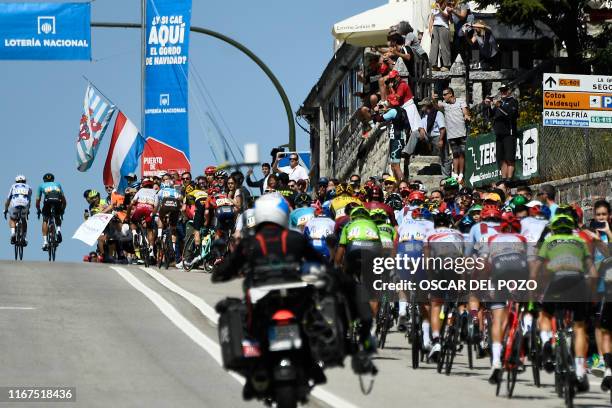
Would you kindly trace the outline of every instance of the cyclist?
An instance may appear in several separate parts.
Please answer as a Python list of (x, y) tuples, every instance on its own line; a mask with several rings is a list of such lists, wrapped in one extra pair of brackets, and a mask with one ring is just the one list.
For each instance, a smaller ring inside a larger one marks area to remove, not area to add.
[[(461, 275), (457, 275), (453, 269), (448, 269), (445, 265), (448, 258), (455, 259), (463, 256), (464, 252), (464, 238), (460, 231), (452, 228), (454, 221), (451, 211), (435, 211), (433, 215), (434, 230), (427, 236), (424, 248), (425, 259), (434, 259), (432, 267), (427, 270), (433, 279), (455, 280)], [(440, 337), (441, 324), (440, 315), (442, 304), (458, 294), (453, 291), (443, 291), (439, 290), (430, 292), (430, 320), (432, 336), (432, 344), (428, 359), (436, 361), (441, 350)], [(438, 260), (443, 261), (439, 266), (435, 266)]]
[(421, 191), (417, 190), (410, 191), (407, 189), (403, 189), (400, 194), (403, 196), (407, 194), (407, 203), (397, 214), (397, 220), (400, 225), (406, 220), (410, 220), (412, 216), (414, 210), (422, 208), (425, 201), (425, 193)]
[(384, 203), (384, 195), (382, 190), (380, 186), (375, 185), (371, 185), (366, 188), (366, 202), (363, 203), (364, 207), (370, 211), (376, 209), (383, 209), (387, 214), (389, 218), (391, 225), (395, 226), (399, 224), (398, 223), (395, 217), (395, 210), (388, 205)]
[(303, 232), (304, 228), (308, 221), (315, 217), (315, 209), (311, 206), (312, 200), (308, 194), (304, 193), (299, 193), (296, 197), (294, 201), (295, 205), (295, 209), (290, 213), (289, 224), (289, 229), (295, 230), (299, 232)]
[(538, 258), (531, 278), (535, 280), (537, 272), (550, 280), (544, 292), (543, 314), (546, 318), (540, 320), (540, 327), (543, 343), (544, 364), (547, 371), (551, 371), (553, 343), (551, 345), (552, 333), (551, 318), (556, 310), (563, 309), (573, 311), (573, 341), (575, 361), (575, 372), (578, 392), (584, 392), (589, 390), (589, 383), (586, 375), (585, 360), (588, 346), (585, 321), (587, 312), (589, 292), (587, 278), (595, 279), (595, 270), (590, 252), (585, 241), (574, 233), (577, 224), (575, 219), (566, 214), (558, 214), (551, 219), (550, 226), (552, 234), (545, 239), (538, 253)]
[[(214, 229), (216, 232), (212, 250), (215, 255), (215, 264), (219, 264), (223, 258), (224, 252), (223, 248), (228, 244), (231, 232), (234, 228), (236, 215), (235, 210), (235, 205), (234, 201), (218, 188), (214, 186), (209, 192), (209, 197), (207, 201), (204, 217), (206, 221), (204, 226)], [(218, 171), (217, 174), (226, 172)], [(197, 245), (199, 240), (195, 240)], [(221, 179), (224, 176), (220, 175)]]
[(331, 201), (330, 208), (336, 220), (345, 215), (350, 215), (345, 213), (345, 209), (346, 205), (352, 202), (361, 205), (361, 201), (353, 196), (354, 192), (352, 185), (347, 185), (347, 183), (341, 183), (336, 186), (335, 191), (335, 197)]
[[(160, 215), (156, 218), (157, 228), (157, 239), (161, 240), (164, 228), (170, 228), (171, 232), (171, 239), (176, 256), (174, 257), (179, 258), (179, 252), (177, 246), (177, 234), (176, 229), (180, 213), (182, 197), (181, 193), (176, 189), (174, 184), (170, 181), (163, 181), (160, 186), (160, 189), (155, 196), (154, 213)], [(166, 220), (168, 220), (168, 225), (165, 225)]]
[[(529, 275), (527, 260), (527, 238), (519, 234), (521, 227), (520, 221), (511, 213), (503, 213), (499, 233), (489, 236), (487, 243), (480, 251), (481, 256), (487, 255), (487, 265), (491, 273), (491, 278), (494, 283), (500, 280), (520, 280), (528, 279)], [(507, 317), (507, 310), (504, 296), (509, 294), (496, 293), (495, 297), (489, 305), (492, 315), (491, 337), (492, 341), (492, 367), (489, 382), (496, 385), (501, 379), (501, 358), (503, 331), (503, 324)]]
[[(15, 245), (15, 232), (17, 217), (17, 211), (20, 210), (27, 209), (27, 213), (28, 215), (31, 204), (32, 189), (27, 183), (26, 177), (23, 175), (17, 175), (15, 178), (15, 182), (10, 188), (7, 199), (5, 202), (4, 215), (5, 219), (7, 218), (7, 214), (9, 214), (9, 221), (8, 219), (11, 235), (11, 245)], [(27, 223), (24, 223), (23, 240), (23, 245), (27, 247), (27, 241), (26, 237), (27, 229)]]
[[(112, 206), (108, 204), (107, 200), (102, 198), (100, 194), (97, 190), (90, 189), (84, 192), (84, 196), (89, 206), (85, 213), (84, 219), (88, 219), (89, 215), (94, 215), (100, 213), (108, 213), (112, 210)], [(98, 238), (98, 242), (97, 246), (98, 252), (98, 262), (103, 262), (107, 260), (105, 256), (105, 246), (112, 228), (109, 224)]]
[(316, 216), (307, 222), (304, 228), (304, 234), (316, 251), (328, 261), (332, 259), (332, 255), (329, 247), (327, 243), (327, 238), (334, 235), (335, 222), (331, 219), (329, 215), (324, 212), (323, 207), (321, 209), (315, 212)]
[[(153, 214), (156, 202), (157, 192), (154, 188), (154, 181), (150, 178), (146, 178), (142, 180), (141, 187), (131, 200), (128, 213), (130, 214), (131, 226), (133, 237), (136, 238), (136, 224), (145, 221), (146, 237), (149, 243), (149, 256), (153, 257), (153, 244), (155, 240), (155, 233), (153, 227)], [(146, 256), (145, 254), (141, 254), (141, 256)]]
[[(372, 264), (375, 257), (380, 257), (382, 250), (380, 236), (377, 225), (373, 222), (367, 209), (362, 206), (357, 206), (350, 211), (350, 220), (342, 229), (335, 255), (335, 265), (344, 269), (347, 274), (351, 275), (362, 283), (362, 288), (369, 292), (370, 305), (373, 315), (376, 315), (377, 297), (372, 293), (373, 289), (373, 280)], [(365, 297), (368, 292), (361, 292)]]
[[(43, 183), (38, 187), (36, 201), (37, 214), (39, 218), (42, 213), (43, 217), (42, 227), (43, 243), (43, 251), (46, 251), (48, 247), (47, 238), (48, 220), (51, 214), (52, 207), (55, 213), (55, 219), (57, 238), (57, 243), (62, 243), (61, 228), (61, 222), (66, 206), (66, 201), (64, 193), (60, 184), (56, 182), (53, 173), (46, 173), (43, 177)], [(41, 210), (41, 200), (44, 203)]]
[[(397, 252), (400, 257), (407, 257), (410, 259), (418, 259), (423, 258), (423, 254), (425, 240), (434, 231), (434, 224), (431, 220), (431, 213), (425, 209), (415, 209), (410, 218), (406, 218), (398, 227), (397, 242)], [(406, 329), (407, 311), (407, 295), (403, 290), (400, 294), (398, 326), (398, 330), (402, 331)], [(423, 267), (416, 270), (401, 269), (398, 271), (400, 280), (414, 280), (418, 281), (426, 278), (423, 273)], [(422, 326), (423, 328), (423, 347), (427, 350), (431, 345), (429, 316), (423, 316)]]

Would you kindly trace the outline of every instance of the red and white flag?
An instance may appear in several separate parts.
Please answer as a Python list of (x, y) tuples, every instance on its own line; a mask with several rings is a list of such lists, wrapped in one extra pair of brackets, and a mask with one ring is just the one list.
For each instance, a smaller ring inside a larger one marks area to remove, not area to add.
[(144, 139), (134, 124), (119, 110), (115, 123), (110, 146), (105, 164), (103, 176), (105, 185), (114, 185), (121, 194), (127, 186), (125, 176), (133, 172), (137, 169), (139, 163), (139, 159), (144, 149)]

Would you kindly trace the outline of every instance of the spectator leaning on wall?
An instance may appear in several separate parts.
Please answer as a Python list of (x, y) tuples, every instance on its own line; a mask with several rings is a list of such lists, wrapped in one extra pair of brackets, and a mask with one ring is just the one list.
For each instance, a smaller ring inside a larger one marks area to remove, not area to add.
[(489, 108), (493, 124), (493, 129), (496, 136), (496, 153), (497, 161), (500, 166), (501, 174), (501, 179), (512, 179), (515, 167), (516, 143), (518, 135), (517, 130), (518, 106), (518, 102), (511, 94), (511, 88), (507, 85), (503, 85), (499, 88), (501, 97), (494, 102), (490, 99), (486, 99), (485, 103)]

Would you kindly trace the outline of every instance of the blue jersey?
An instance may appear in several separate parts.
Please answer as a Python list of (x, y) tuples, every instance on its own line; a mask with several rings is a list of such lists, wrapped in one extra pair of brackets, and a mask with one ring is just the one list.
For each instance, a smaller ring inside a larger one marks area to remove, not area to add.
[(175, 199), (178, 201), (180, 201), (182, 197), (180, 192), (175, 189), (176, 188), (170, 187), (164, 187), (157, 192), (155, 199), (155, 207), (157, 207), (166, 199)]
[(325, 217), (315, 217), (308, 221), (304, 229), (304, 234), (314, 248), (327, 259), (331, 256), (325, 240), (325, 237), (334, 233), (335, 222), (331, 218)]
[(61, 186), (58, 182), (52, 181), (54, 182), (45, 182), (40, 185), (37, 191), (36, 199), (45, 201), (48, 199), (52, 199), (57, 200), (63, 196), (63, 190)]
[(301, 207), (303, 208), (298, 208), (294, 210), (290, 213), (289, 228), (301, 232), (309, 220), (315, 217), (315, 209), (311, 207)]

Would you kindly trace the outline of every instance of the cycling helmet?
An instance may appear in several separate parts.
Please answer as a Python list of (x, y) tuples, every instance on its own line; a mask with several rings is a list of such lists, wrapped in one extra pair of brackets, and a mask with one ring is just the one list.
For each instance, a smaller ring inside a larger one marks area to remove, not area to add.
[(26, 182), (26, 178), (25, 175), (20, 174), (15, 177), (15, 182), (18, 183), (24, 183)]
[(381, 187), (377, 185), (374, 185), (371, 190), (370, 195), (370, 201), (376, 201), (381, 202), (383, 201), (383, 197), (384, 195)]
[(97, 197), (100, 197), (100, 193), (96, 190), (94, 189), (90, 189), (92, 190), (89, 190), (87, 195), (87, 199), (93, 199)]
[(464, 233), (468, 233), (472, 229), (471, 228), (475, 223), (474, 219), (468, 214), (463, 217), (460, 222), (459, 227), (460, 232)]
[(160, 184), (160, 188), (169, 188), (173, 187), (173, 183), (170, 181), (165, 181)]
[(552, 214), (550, 208), (546, 206), (542, 206), (540, 210), (540, 216), (541, 216), (546, 219), (550, 219)]
[(456, 178), (452, 177), (448, 177), (450, 178), (445, 179), (443, 184), (445, 189), (459, 189), (459, 184)]
[(550, 222), (550, 228), (553, 232), (564, 231), (571, 231), (576, 228), (576, 223), (573, 217), (569, 215), (565, 214), (556, 214)]
[(148, 178), (147, 179), (143, 179), (141, 183), (141, 187), (144, 188), (152, 188), (154, 184), (153, 180)]
[(514, 232), (516, 233), (520, 232), (521, 228), (521, 224), (519, 219), (515, 217), (513, 213), (511, 212), (506, 212), (502, 214), (501, 229), (503, 230), (510, 229), (509, 233), (510, 232)]
[(372, 220), (377, 224), (383, 224), (388, 223), (388, 215), (384, 209), (378, 208), (376, 209), (371, 209), (369, 213)]
[(51, 173), (47, 173), (43, 175), (43, 181), (46, 182), (53, 182), (55, 178), (53, 174)]
[(413, 201), (417, 201), (421, 202), (421, 203), (425, 201), (425, 194), (421, 191), (420, 191), (416, 190), (418, 191), (413, 191), (409, 194), (408, 199), (410, 203), (413, 203)]
[(331, 205), (331, 201), (328, 200), (323, 203), (321, 208), (322, 212), (323, 215), (330, 218), (333, 218), (330, 206)]
[(350, 211), (350, 218), (351, 220), (362, 219), (371, 219), (370, 213), (368, 211), (365, 207), (361, 206), (357, 206)]
[(448, 210), (444, 210), (446, 211), (436, 211), (433, 213), (433, 217), (434, 227), (451, 227), (453, 224), (453, 218), (451, 214)]
[(140, 188), (141, 184), (139, 181), (137, 181), (130, 183), (128, 186), (128, 188), (135, 189), (137, 189), (136, 190)]
[(335, 188), (335, 196), (338, 197), (342, 195), (347, 195), (352, 196), (354, 192), (354, 190), (352, 186), (347, 184), (348, 183), (339, 183)]
[(311, 197), (306, 193), (301, 193), (297, 195), (298, 196), (294, 199), (295, 207), (298, 208), (304, 207), (308, 207), (311, 205), (312, 201)]
[(511, 201), (510, 202), (511, 207), (514, 208), (515, 208), (520, 205), (525, 205), (527, 204), (527, 200), (524, 196), (520, 195), (516, 195), (518, 196), (513, 197)]
[(468, 209), (468, 214), (470, 214), (477, 211), (482, 211), (483, 207), (481, 205), (477, 204)]
[(217, 179), (221, 178), (225, 179), (228, 178), (228, 175), (226, 171), (223, 170), (219, 170), (214, 173), (214, 177)]
[(205, 175), (212, 175), (214, 176), (216, 172), (216, 167), (214, 166), (209, 166), (205, 168)]
[(261, 197), (255, 202), (254, 213), (256, 225), (259, 226), (265, 223), (273, 223), (284, 228), (288, 228), (289, 210), (289, 206), (287, 202), (283, 197), (283, 196), (277, 193), (270, 193)]
[(502, 214), (500, 210), (497, 207), (493, 206), (485, 206), (483, 210), (481, 212), (481, 218), (484, 220), (490, 219), (493, 220), (499, 220), (502, 218)]
[(385, 200), (385, 204), (389, 205), (393, 210), (398, 211), (403, 208), (403, 206), (402, 199), (400, 195), (396, 193), (391, 193)]

